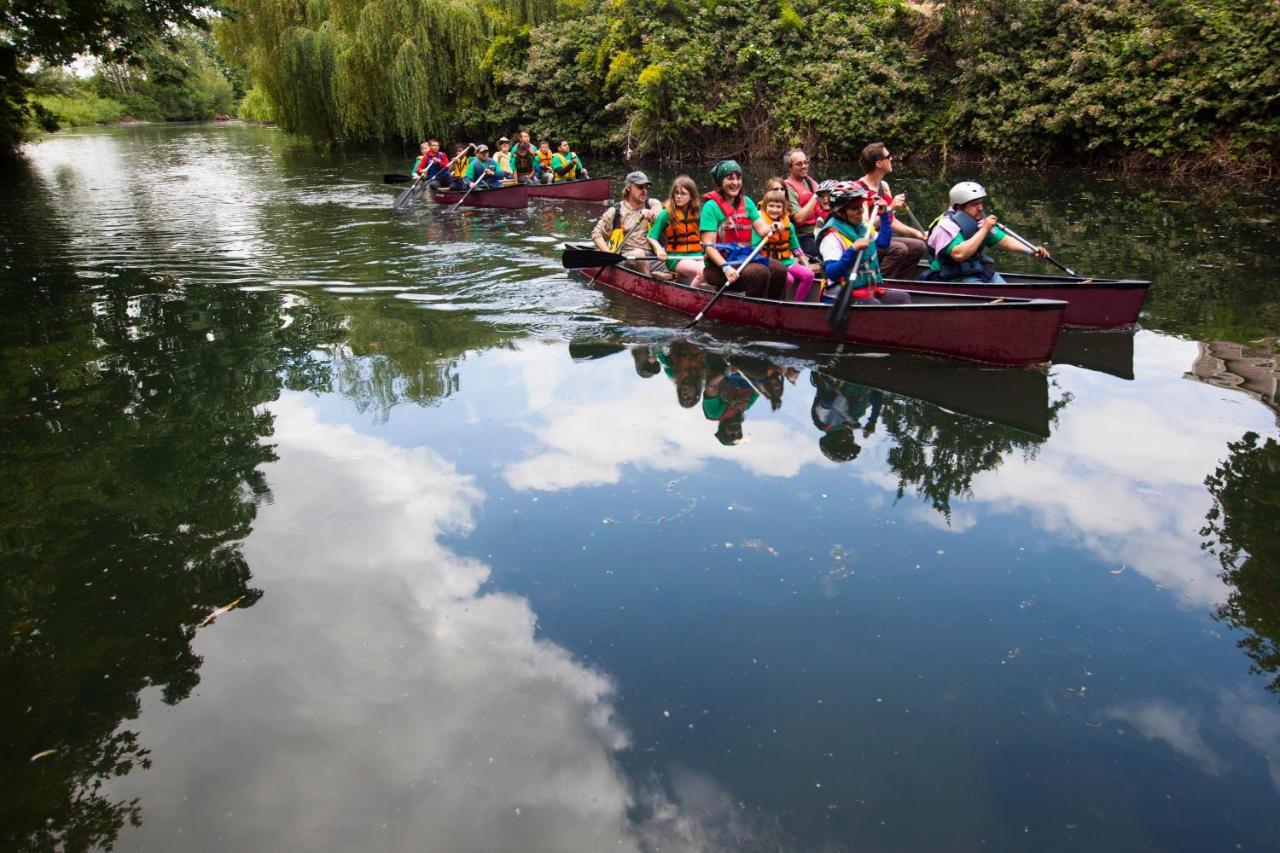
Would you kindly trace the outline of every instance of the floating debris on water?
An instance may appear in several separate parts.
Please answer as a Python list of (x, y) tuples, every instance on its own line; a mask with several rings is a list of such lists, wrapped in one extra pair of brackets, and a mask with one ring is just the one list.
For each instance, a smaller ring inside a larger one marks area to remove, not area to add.
[(244, 596), (241, 596), (228, 604), (216, 609), (207, 615), (196, 627), (203, 627), (217, 618), (233, 609), (243, 600)]
[(748, 548), (765, 552), (772, 556), (777, 557), (780, 555), (776, 549), (759, 539), (749, 539), (741, 542), (741, 547)]
[(35, 754), (30, 757), (29, 762), (33, 763), (41, 759), (57, 754), (58, 750), (56, 748), (52, 748), (41, 751)]
[(1121, 565), (1121, 567), (1109, 570), (1109, 574), (1114, 575), (1119, 575), (1125, 571), (1125, 567)]

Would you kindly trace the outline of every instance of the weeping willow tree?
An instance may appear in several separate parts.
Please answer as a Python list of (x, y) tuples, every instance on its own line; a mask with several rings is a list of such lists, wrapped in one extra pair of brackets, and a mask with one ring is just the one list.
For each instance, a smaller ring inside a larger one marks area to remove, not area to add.
[(266, 96), (280, 125), (285, 129), (318, 140), (353, 141), (419, 138), (477, 124), (474, 109), (486, 96), (491, 85), (484, 61), (490, 42), (504, 30), (521, 30), (552, 14), (553, 0), (252, 0), (230, 0), (231, 14), (216, 27), (221, 49), (248, 69), (258, 90)]

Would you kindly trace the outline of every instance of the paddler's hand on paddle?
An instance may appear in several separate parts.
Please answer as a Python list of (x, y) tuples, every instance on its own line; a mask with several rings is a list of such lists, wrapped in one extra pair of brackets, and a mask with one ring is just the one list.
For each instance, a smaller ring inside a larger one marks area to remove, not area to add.
[(660, 261), (666, 261), (668, 256), (664, 248), (660, 246), (654, 249), (654, 256)]
[(726, 263), (722, 268), (723, 273), (727, 283), (735, 283), (739, 275), (737, 268), (731, 265)]
[(846, 254), (852, 251), (856, 253), (865, 250), (870, 244), (870, 239), (869, 236), (858, 239), (854, 242), (849, 249), (846, 249)]
[(1027, 251), (1028, 255), (1036, 257), (1045, 258), (1051, 257), (1050, 253), (1046, 247), (1042, 246), (1037, 246), (1033, 249), (1028, 247)]
[(992, 230), (998, 223), (997, 217), (994, 213), (985, 217), (980, 224), (980, 228), (988, 232)]
[(906, 193), (901, 193), (895, 196), (894, 196), (890, 203), (891, 210), (898, 211), (906, 205)]

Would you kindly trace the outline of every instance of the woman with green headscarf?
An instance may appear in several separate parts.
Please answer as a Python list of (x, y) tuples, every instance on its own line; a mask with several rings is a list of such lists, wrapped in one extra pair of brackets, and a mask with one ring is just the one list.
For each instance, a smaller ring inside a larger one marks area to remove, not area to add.
[(743, 193), (742, 169), (735, 160), (721, 160), (710, 172), (717, 189), (706, 194), (701, 211), (699, 227), (706, 261), (704, 276), (707, 283), (718, 289), (728, 283), (730, 291), (744, 291), (749, 296), (783, 300), (786, 290), (787, 270), (780, 262), (758, 255), (739, 272), (735, 266), (751, 252), (753, 231), (763, 238), (770, 235), (772, 229), (765, 225), (754, 202)]

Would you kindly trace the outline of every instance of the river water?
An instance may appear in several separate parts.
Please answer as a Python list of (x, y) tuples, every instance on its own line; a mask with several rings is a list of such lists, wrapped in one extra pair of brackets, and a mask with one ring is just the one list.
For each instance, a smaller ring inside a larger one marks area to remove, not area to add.
[[(1048, 370), (996, 370), (882, 353), (837, 353), (713, 325), (685, 334), (681, 318), (574, 281), (559, 267), (558, 246), (586, 235), (603, 204), (533, 202), (527, 211), (418, 209), (396, 216), (379, 175), (404, 169), (408, 157), (313, 152), (274, 130), (233, 125), (111, 128), (49, 136), (4, 170), (0, 284), (0, 425), (4, 466), (0, 824), (5, 849), (582, 851), (611, 850), (1273, 850), (1280, 835), (1280, 452), (1276, 405), (1275, 188), (1202, 186), (1074, 172), (986, 176), (997, 212), (1079, 269), (1155, 280), (1140, 331), (1067, 335)], [(896, 177), (924, 209), (961, 175), (914, 174), (905, 162)]]

